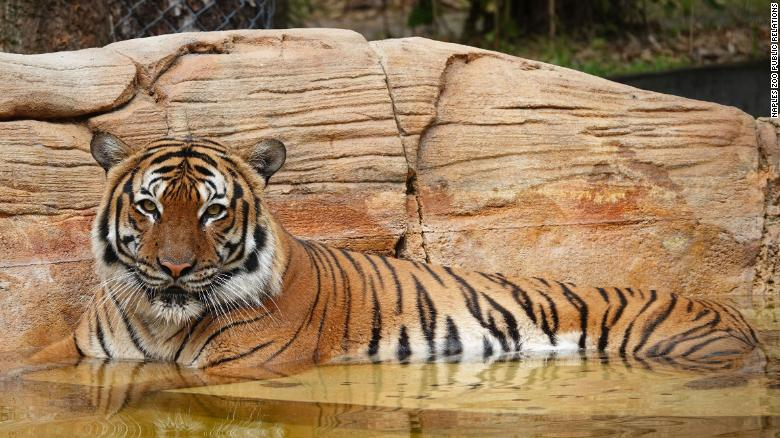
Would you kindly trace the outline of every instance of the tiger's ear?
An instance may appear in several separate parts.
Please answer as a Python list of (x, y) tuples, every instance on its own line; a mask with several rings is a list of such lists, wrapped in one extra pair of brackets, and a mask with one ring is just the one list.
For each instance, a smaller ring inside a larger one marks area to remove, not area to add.
[(262, 176), (267, 183), (271, 176), (278, 171), (284, 163), (286, 158), (286, 147), (281, 141), (274, 139), (264, 139), (259, 142), (248, 150), (244, 155), (244, 160)]
[(130, 148), (122, 141), (113, 135), (106, 133), (96, 133), (93, 137), (90, 144), (91, 153), (94, 158), (106, 172), (111, 168), (119, 163), (131, 154)]

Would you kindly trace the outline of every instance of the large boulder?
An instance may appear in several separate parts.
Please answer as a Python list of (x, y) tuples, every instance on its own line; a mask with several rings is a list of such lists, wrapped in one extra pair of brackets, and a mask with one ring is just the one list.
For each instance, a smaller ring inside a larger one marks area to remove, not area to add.
[(40, 346), (65, 334), (91, 297), (96, 282), (89, 250), (89, 230), (105, 177), (88, 153), (91, 132), (110, 131), (136, 149), (161, 136), (208, 136), (240, 150), (263, 137), (276, 137), (288, 144), (288, 162), (266, 191), (270, 206), (293, 234), (348, 248), (506, 274), (547, 275), (578, 283), (672, 289), (687, 294), (742, 294), (773, 289), (780, 232), (775, 184), (780, 160), (776, 126), (728, 107), (643, 91), (559, 67), (469, 47), (415, 38), (368, 42), (357, 33), (341, 30), (307, 29), (182, 34), (119, 42), (100, 49), (31, 56), (0, 54), (0, 128), (0, 328), (7, 334), (0, 350)]

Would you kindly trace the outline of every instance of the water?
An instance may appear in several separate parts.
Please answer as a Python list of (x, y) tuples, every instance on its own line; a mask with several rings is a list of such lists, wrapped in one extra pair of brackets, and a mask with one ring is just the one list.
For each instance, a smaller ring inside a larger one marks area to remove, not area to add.
[(647, 364), (594, 357), (537, 358), (489, 364), (439, 364), (330, 366), (263, 381), (210, 377), (198, 372), (158, 363), (107, 363), (86, 360), (77, 366), (35, 372), (0, 382), (0, 435), (27, 436), (139, 436), (333, 436), (486, 435), (586, 437), (593, 436), (780, 436), (780, 311), (775, 309), (775, 298), (742, 298), (737, 303), (756, 326), (765, 342), (766, 361), (753, 358), (731, 370), (719, 372), (694, 372), (656, 363)]

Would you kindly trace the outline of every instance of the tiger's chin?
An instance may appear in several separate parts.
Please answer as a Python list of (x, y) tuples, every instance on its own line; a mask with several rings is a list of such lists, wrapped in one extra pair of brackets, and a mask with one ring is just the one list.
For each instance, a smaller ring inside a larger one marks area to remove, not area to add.
[(180, 325), (188, 323), (203, 313), (205, 307), (203, 303), (194, 296), (179, 288), (172, 287), (156, 293), (150, 298), (150, 311), (160, 322), (165, 324)]

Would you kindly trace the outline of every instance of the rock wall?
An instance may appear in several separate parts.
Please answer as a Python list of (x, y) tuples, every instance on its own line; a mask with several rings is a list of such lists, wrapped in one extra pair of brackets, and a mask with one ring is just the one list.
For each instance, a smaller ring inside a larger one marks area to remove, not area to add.
[(98, 49), (29, 56), (0, 53), (0, 328), (7, 334), (0, 350), (39, 346), (63, 335), (89, 300), (95, 283), (87, 235), (105, 177), (88, 152), (92, 131), (110, 131), (137, 149), (158, 136), (208, 136), (240, 149), (267, 135), (279, 138), (288, 145), (288, 161), (267, 190), (267, 200), (280, 219), (293, 234), (349, 248), (507, 274), (544, 274), (575, 282), (673, 289), (688, 294), (750, 294), (753, 290), (772, 291), (780, 230), (774, 184), (778, 174), (778, 125), (756, 120), (733, 108), (639, 90), (562, 68), (474, 48), (415, 38), (368, 42), (355, 32), (327, 29), (182, 34), (120, 42)]

